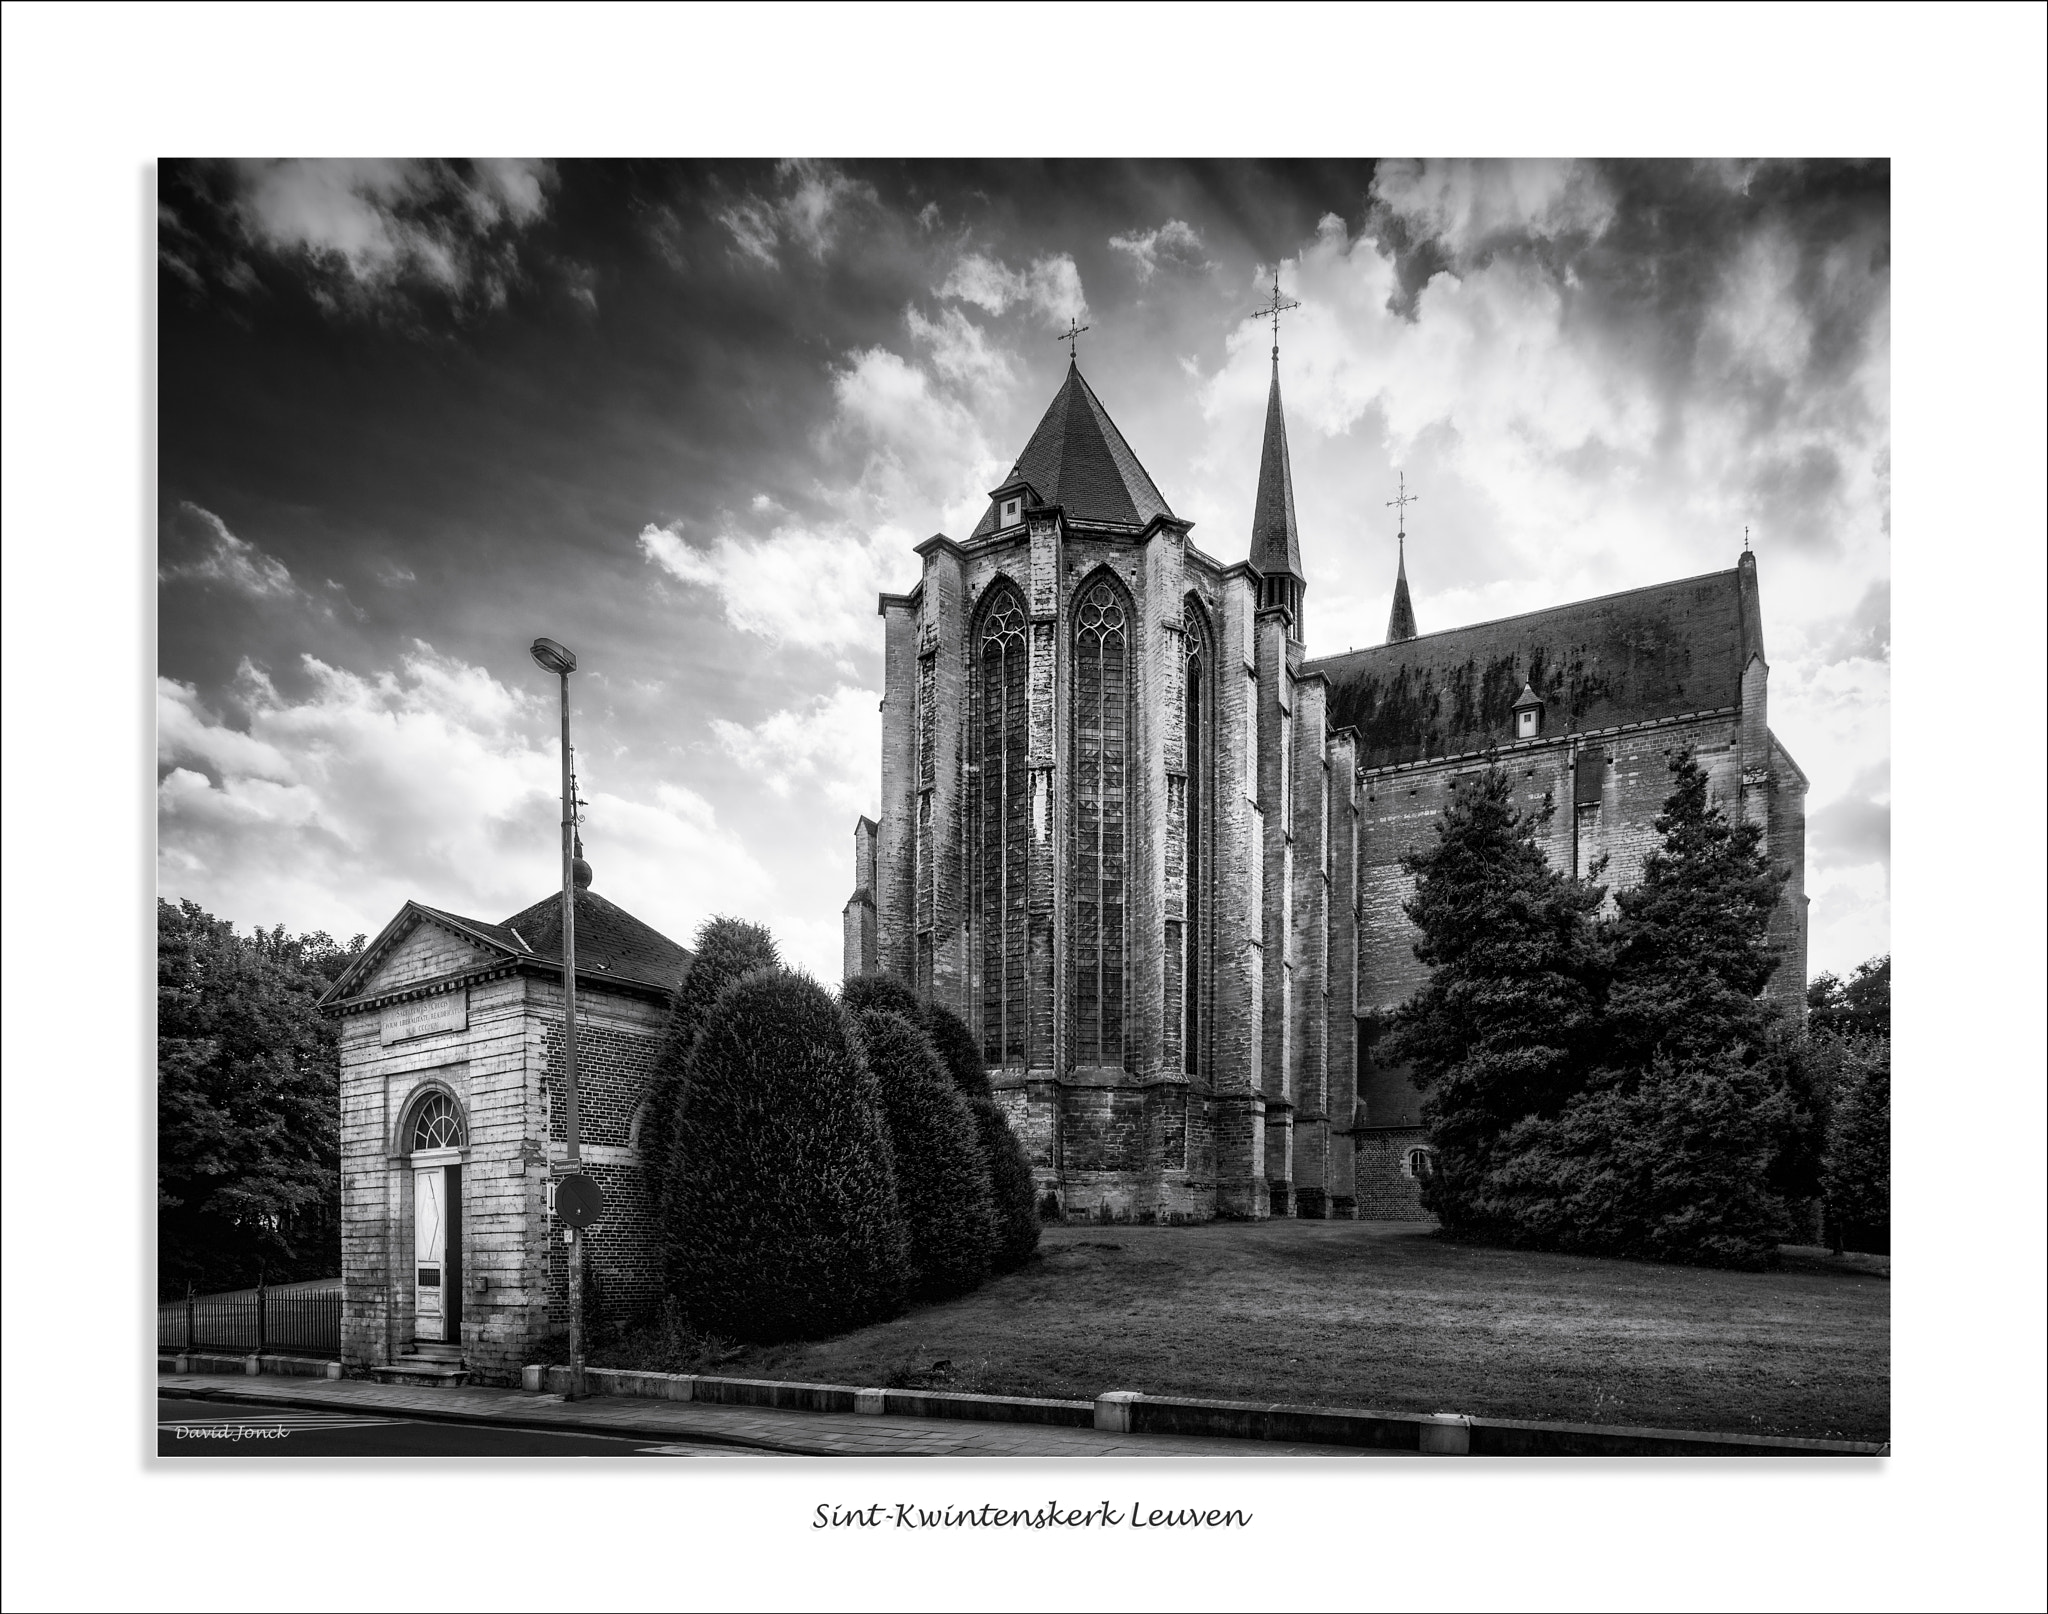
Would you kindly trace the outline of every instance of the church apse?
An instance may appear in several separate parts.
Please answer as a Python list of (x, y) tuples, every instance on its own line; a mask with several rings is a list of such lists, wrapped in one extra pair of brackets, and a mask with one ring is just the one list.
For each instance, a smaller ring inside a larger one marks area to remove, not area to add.
[(1721, 800), (1767, 824), (1773, 854), (1793, 868), (1775, 996), (1804, 982), (1802, 776), (1767, 728), (1756, 564), (1468, 627), (1419, 634), (1405, 586), (1405, 483), (1397, 585), (1407, 609), (1385, 645), (1317, 659), (1303, 640), (1307, 583), (1275, 364), (1247, 560), (1225, 564), (1196, 546), (1075, 366), (968, 539), (928, 538), (918, 587), (880, 602), (886, 626), (882, 810), (856, 830), (856, 891), (847, 908), (847, 969), (894, 972), (960, 1013), (977, 1033), (998, 1099), (1027, 1150), (1044, 1213), (1078, 1220), (1419, 1216), (1420, 1094), (1371, 1055), (1372, 1030), (1419, 985), (1401, 854), (1429, 832), (1457, 776), (1495, 761), (1513, 771), (1522, 804), (1549, 813), (1541, 844), (1561, 868), (1631, 879), (1652, 839), (1674, 747), (1699, 751)]

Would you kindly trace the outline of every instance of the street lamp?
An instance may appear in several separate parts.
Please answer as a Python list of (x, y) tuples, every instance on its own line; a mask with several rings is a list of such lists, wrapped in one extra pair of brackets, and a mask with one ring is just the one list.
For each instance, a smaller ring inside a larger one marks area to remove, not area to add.
[[(532, 643), (531, 656), (545, 670), (557, 675), (560, 687), (562, 787), (561, 939), (563, 966), (563, 1048), (566, 1101), (566, 1162), (571, 1172), (557, 1188), (558, 1199), (562, 1187), (572, 1182), (579, 1188), (582, 1180), (573, 1175), (580, 1162), (579, 1145), (574, 882), (576, 808), (570, 735), (569, 676), (578, 667), (574, 652), (543, 636)], [(570, 1376), (569, 1400), (579, 1399), (585, 1394), (582, 1288), (584, 1252), (579, 1219), (565, 1230), (569, 1248), (568, 1293)]]

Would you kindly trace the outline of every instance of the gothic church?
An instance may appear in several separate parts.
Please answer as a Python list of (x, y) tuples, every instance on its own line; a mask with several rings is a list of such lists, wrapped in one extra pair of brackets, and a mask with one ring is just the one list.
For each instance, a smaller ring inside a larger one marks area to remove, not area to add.
[(1782, 959), (1768, 994), (1796, 1008), (1805, 983), (1804, 775), (1770, 731), (1757, 567), (1747, 550), (1732, 569), (1462, 628), (1418, 633), (1401, 555), (1385, 644), (1313, 657), (1276, 350), (1247, 560), (1227, 564), (1198, 548), (1075, 365), (969, 537), (919, 544), (923, 577), (910, 594), (881, 596), (886, 661), (880, 813), (855, 828), (856, 889), (843, 910), (846, 974), (889, 971), (956, 1009), (978, 1031), (997, 1093), (1032, 1159), (1047, 1214), (1108, 1219), (1419, 1217), (1420, 1098), (1403, 1071), (1374, 1059), (1377, 1027), (1420, 984), (1400, 854), (1427, 837), (1458, 776), (1496, 761), (1512, 773), (1524, 806), (1553, 805), (1545, 846), (1557, 865), (1575, 872), (1605, 855), (1610, 888), (1637, 880), (1678, 749), (1696, 752), (1723, 807), (1766, 825), (1771, 858), (1792, 871), (1772, 927)]

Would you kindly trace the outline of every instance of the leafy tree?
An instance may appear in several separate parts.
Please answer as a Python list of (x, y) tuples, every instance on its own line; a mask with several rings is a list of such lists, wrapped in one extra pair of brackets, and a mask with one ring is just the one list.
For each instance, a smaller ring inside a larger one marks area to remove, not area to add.
[(158, 1257), (160, 1294), (174, 1297), (190, 1286), (206, 1290), (334, 1275), (340, 1271), (337, 1033), (317, 1009), (317, 1000), (365, 945), (360, 935), (345, 950), (324, 932), (289, 937), (282, 926), (244, 936), (194, 903), (158, 901)]
[(691, 1330), (755, 1343), (819, 1337), (893, 1316), (903, 1304), (911, 1250), (898, 1198), (895, 1163), (877, 1082), (848, 1043), (846, 1024), (833, 997), (806, 975), (775, 969), (744, 974), (718, 995), (695, 1041), (674, 1127), (662, 1227), (674, 1290)]
[(751, 972), (776, 969), (780, 962), (774, 938), (764, 927), (723, 914), (704, 921), (694, 937), (692, 961), (674, 995), (663, 1038), (649, 1081), (646, 1111), (640, 1127), (640, 1151), (652, 1201), (659, 1205), (673, 1148), (675, 1117), (687, 1079), (690, 1051), (722, 991)]
[(1847, 984), (1829, 971), (1814, 978), (1807, 987), (1808, 1030), (1815, 1034), (1890, 1038), (1890, 984), (1891, 960), (1888, 954), (1870, 959), (1858, 966)]
[(1822, 1182), (1835, 1246), (1882, 1253), (1889, 1252), (1889, 1038), (1841, 1038), (1842, 1063), (1828, 1121), (1826, 1156), (1822, 1170)]
[(1732, 820), (1709, 797), (1707, 776), (1688, 751), (1669, 764), (1675, 783), (1655, 824), (1662, 843), (1645, 858), (1640, 883), (1616, 893), (1617, 918), (1612, 922), (1613, 974), (1606, 1001), (1607, 1043), (1605, 1062), (1619, 1070), (1644, 1070), (1660, 1055), (1683, 1067), (1697, 1066), (1732, 1051), (1751, 1062), (1763, 1056), (1771, 1011), (1759, 996), (1779, 959), (1767, 943), (1766, 928), (1788, 875), (1767, 862), (1762, 827), (1745, 819)]
[(965, 1293), (984, 1281), (991, 1269), (998, 1241), (989, 1165), (969, 1103), (955, 1088), (920, 1024), (878, 1007), (851, 1014), (860, 1053), (876, 1079), (894, 1153), (899, 1198), (910, 1239), (911, 1299), (934, 1300)]
[(1607, 959), (1593, 918), (1605, 887), (1551, 869), (1535, 836), (1550, 812), (1517, 813), (1509, 776), (1496, 766), (1458, 781), (1439, 822), (1435, 844), (1403, 857), (1416, 889), (1404, 909), (1419, 931), (1414, 954), (1431, 970), (1428, 982), (1395, 1014), (1384, 1048), (1387, 1059), (1407, 1064), (1425, 1096), (1421, 1114), (1437, 1159), (1423, 1189), (1424, 1203), (1455, 1233), (1512, 1232), (1498, 1223), (1481, 1192), (1508, 1131), (1525, 1116), (1555, 1116), (1577, 1091), (1601, 1028), (1600, 1000)]

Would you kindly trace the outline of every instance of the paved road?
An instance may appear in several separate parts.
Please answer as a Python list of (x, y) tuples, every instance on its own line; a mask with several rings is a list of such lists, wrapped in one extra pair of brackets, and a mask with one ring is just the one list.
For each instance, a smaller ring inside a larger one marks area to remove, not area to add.
[[(1275, 1458), (1306, 1456), (1395, 1456), (1322, 1446), (1143, 1434), (1113, 1434), (1082, 1428), (891, 1416), (813, 1413), (738, 1406), (601, 1397), (568, 1405), (560, 1397), (489, 1387), (427, 1388), (291, 1377), (163, 1374), (159, 1396), (175, 1422), (179, 1408), (209, 1401), (254, 1425), (295, 1417), (372, 1420), (354, 1440), (398, 1439), (397, 1425), (422, 1424), (436, 1427), (403, 1438), (433, 1441), (450, 1424), (471, 1434), (537, 1440), (575, 1435), (611, 1442), (602, 1454), (734, 1455), (744, 1451), (806, 1456), (1093, 1457), (1194, 1457)], [(182, 1446), (200, 1439), (231, 1445), (227, 1436), (186, 1438)], [(455, 1455), (452, 1445), (434, 1444), (431, 1451)], [(289, 1434), (274, 1443), (286, 1447), (300, 1436)], [(243, 1439), (252, 1447), (267, 1442), (253, 1434)]]
[(158, 1454), (165, 1457), (387, 1457), (408, 1456), (503, 1457), (759, 1456), (763, 1454), (725, 1445), (706, 1445), (566, 1431), (549, 1431), (425, 1421), (396, 1416), (286, 1407), (272, 1409), (198, 1398), (158, 1399)]

